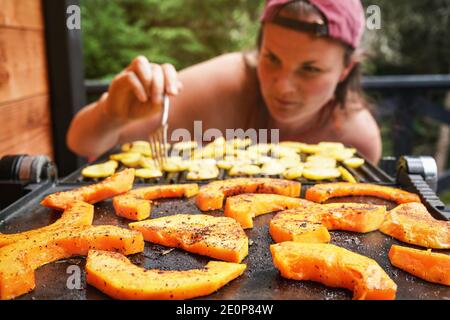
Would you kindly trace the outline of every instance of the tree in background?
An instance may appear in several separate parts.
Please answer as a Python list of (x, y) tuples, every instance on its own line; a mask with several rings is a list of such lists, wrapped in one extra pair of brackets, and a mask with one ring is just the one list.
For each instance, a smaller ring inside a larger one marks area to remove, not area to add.
[(380, 30), (366, 32), (369, 39), (367, 46), (371, 59), (369, 72), (373, 74), (446, 74), (450, 72), (450, 2), (446, 0), (425, 1), (421, 0), (398, 0), (394, 1), (384, 0), (363, 0), (363, 5), (368, 6), (374, 4), (380, 6), (382, 17), (382, 24)]
[(135, 57), (140, 54), (147, 56), (150, 60), (159, 63), (172, 63), (178, 70), (224, 53), (254, 46), (258, 25), (258, 20), (263, 0), (216, 0), (212, 1), (198, 0), (82, 0), (82, 23), (84, 54), (86, 69), (86, 77), (90, 79), (109, 78), (125, 67)]
[[(253, 47), (259, 25), (258, 20), (264, 0), (82, 0), (82, 25), (87, 78), (100, 78), (112, 75), (128, 64), (130, 60), (138, 54), (144, 54), (156, 62), (170, 62), (180, 69), (226, 52)], [(420, 0), (362, 0), (364, 6), (377, 5), (381, 8), (382, 20), (382, 30), (366, 31), (366, 46), (371, 58), (365, 65), (367, 74), (419, 74), (448, 73), (450, 69), (450, 2), (446, 0), (435, 0), (427, 2)]]

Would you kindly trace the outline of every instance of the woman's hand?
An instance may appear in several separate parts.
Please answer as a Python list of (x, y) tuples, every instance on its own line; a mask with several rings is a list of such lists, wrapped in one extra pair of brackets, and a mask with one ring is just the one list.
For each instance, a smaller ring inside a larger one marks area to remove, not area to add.
[(115, 77), (111, 83), (107, 95), (101, 101), (100, 106), (105, 114), (111, 118), (121, 123), (125, 123), (131, 120), (143, 118), (161, 109), (164, 92), (172, 96), (176, 96), (182, 88), (182, 83), (178, 80), (178, 75), (174, 67), (170, 64), (166, 64), (160, 65), (151, 63), (143, 56), (139, 56), (133, 60), (129, 66)]

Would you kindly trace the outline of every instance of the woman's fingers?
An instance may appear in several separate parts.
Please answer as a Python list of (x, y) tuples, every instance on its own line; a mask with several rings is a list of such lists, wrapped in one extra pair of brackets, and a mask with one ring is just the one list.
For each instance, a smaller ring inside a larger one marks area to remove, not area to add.
[(162, 97), (165, 92), (171, 95), (177, 95), (182, 88), (181, 82), (179, 81), (177, 72), (174, 66), (168, 63), (161, 65), (150, 63), (146, 57), (142, 56), (135, 58), (126, 70), (134, 72), (143, 86), (147, 95), (151, 100), (153, 104), (162, 104)]
[(148, 98), (146, 92), (146, 91), (143, 85), (136, 74), (132, 71), (128, 71), (124, 72), (124, 81), (126, 81), (132, 90), (139, 101), (143, 103), (147, 102)]
[(140, 57), (135, 58), (127, 69), (127, 70), (132, 71), (135, 73), (143, 85), (148, 96), (152, 95), (151, 94), (152, 78), (153, 80), (152, 70), (151, 65), (147, 58), (143, 56), (138, 56)]
[(165, 80), (163, 70), (161, 66), (156, 64), (152, 64), (152, 73), (153, 77), (151, 95), (151, 100), (153, 105), (161, 105), (162, 103), (164, 91), (164, 84)]
[[(109, 107), (111, 114), (115, 114), (119, 117), (129, 118), (144, 117), (148, 112), (148, 105), (145, 103), (149, 103), (153, 106), (161, 106), (163, 101), (163, 95), (165, 92), (170, 95), (177, 95), (182, 88), (182, 85), (178, 78), (177, 72), (173, 66), (169, 64), (161, 65), (150, 63), (147, 58), (143, 56), (139, 56), (132, 61), (129, 66), (114, 78), (108, 91), (112, 102)], [(144, 106), (139, 104), (146, 104)]]
[(173, 95), (177, 95), (179, 92), (179, 82), (177, 73), (173, 65), (169, 64), (164, 64), (163, 63), (162, 68), (164, 72), (165, 82), (165, 89), (167, 93)]

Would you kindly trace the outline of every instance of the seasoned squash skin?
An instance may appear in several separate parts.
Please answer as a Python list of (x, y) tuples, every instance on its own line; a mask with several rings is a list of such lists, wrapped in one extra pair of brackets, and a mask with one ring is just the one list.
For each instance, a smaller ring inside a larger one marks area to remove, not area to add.
[(222, 208), (225, 197), (231, 196), (244, 193), (258, 193), (277, 194), (292, 197), (299, 197), (301, 190), (301, 184), (297, 182), (280, 179), (262, 178), (236, 178), (219, 181), (214, 181), (201, 188), (196, 198), (196, 203), (199, 209), (203, 211), (214, 210)]
[(28, 292), (35, 288), (35, 276), (34, 271), (40, 267), (51, 262), (77, 255), (87, 255), (90, 249), (95, 249), (116, 251), (127, 255), (142, 252), (144, 248), (144, 243), (142, 235), (138, 232), (113, 226), (83, 226), (79, 227), (69, 227), (33, 236), (26, 240), (11, 244), (0, 249), (0, 300), (12, 299)]
[(135, 173), (134, 169), (125, 169), (104, 180), (99, 183), (81, 187), (76, 189), (52, 194), (48, 195), (41, 203), (41, 205), (59, 210), (65, 210), (73, 201), (78, 200), (93, 204), (115, 196), (131, 190), (134, 181)]
[(242, 194), (227, 198), (224, 210), (224, 215), (234, 219), (239, 222), (244, 229), (253, 228), (253, 218), (260, 215), (272, 212), (295, 208), (298, 207), (306, 207), (314, 205), (316, 204), (314, 203), (303, 199), (273, 194)]
[(353, 299), (364, 300), (390, 300), (395, 299), (397, 286), (389, 277), (376, 261), (367, 257), (358, 254), (331, 244), (288, 242), (290, 241), (276, 244), (270, 246), (274, 264), (284, 278), (296, 280), (309, 280), (319, 282), (327, 286), (345, 288), (353, 291)]
[(177, 247), (190, 252), (215, 258), (220, 260), (239, 263), (248, 255), (248, 239), (240, 224), (233, 219), (226, 217), (215, 217), (207, 215), (197, 214), (180, 214), (171, 216), (131, 223), (129, 224), (130, 228), (139, 231), (143, 234), (145, 240), (151, 242), (170, 247)]
[(380, 228), (380, 231), (397, 239), (403, 242), (412, 244), (428, 248), (443, 249), (450, 249), (450, 221), (443, 221), (434, 219), (423, 204), (417, 203), (406, 203), (398, 206), (388, 212), (386, 219)]
[(394, 266), (427, 281), (444, 285), (450, 286), (450, 255), (441, 253), (436, 253), (429, 250), (421, 250), (395, 245), (393, 245), (389, 252), (389, 259)]
[(177, 185), (172, 185), (154, 186), (135, 189), (121, 195), (114, 197), (113, 202), (115, 213), (119, 216), (132, 220), (139, 221), (147, 218), (150, 216), (151, 206), (151, 200), (154, 200), (164, 198), (177, 198), (184, 197), (188, 198), (194, 196), (198, 193), (198, 184), (179, 184)]
[(305, 197), (308, 200), (313, 201), (318, 203), (322, 203), (331, 198), (349, 196), (373, 196), (396, 202), (398, 204), (413, 202), (421, 202), (418, 195), (399, 189), (385, 186), (363, 183), (355, 183), (339, 182), (337, 183), (331, 183), (317, 184), (307, 190)]
[(54, 223), (48, 226), (14, 234), (0, 234), (0, 248), (7, 245), (20, 241), (26, 240), (33, 236), (52, 231), (62, 228), (66, 227), (70, 227), (91, 225), (93, 220), (94, 212), (94, 207), (91, 205), (81, 201), (74, 201), (63, 213), (59, 219)]
[(202, 269), (197, 269), (181, 271), (153, 270), (146, 270), (133, 264), (124, 256), (117, 253), (101, 251), (91, 250), (88, 256), (86, 266), (86, 277), (87, 283), (95, 287), (106, 294), (116, 299), (121, 299), (148, 300), (152, 299), (163, 300), (175, 300), (188, 299), (208, 295), (218, 290), (229, 282), (238, 277), (245, 271), (247, 265), (227, 262), (211, 261)]
[(269, 231), (275, 242), (291, 241), (304, 242), (321, 242), (325, 243), (330, 241), (330, 236), (327, 230), (341, 230), (364, 233), (373, 231), (378, 229), (385, 219), (386, 213), (386, 207), (377, 205), (356, 203), (333, 203), (321, 205), (317, 204), (313, 206), (301, 207), (281, 212), (274, 216), (269, 225)]

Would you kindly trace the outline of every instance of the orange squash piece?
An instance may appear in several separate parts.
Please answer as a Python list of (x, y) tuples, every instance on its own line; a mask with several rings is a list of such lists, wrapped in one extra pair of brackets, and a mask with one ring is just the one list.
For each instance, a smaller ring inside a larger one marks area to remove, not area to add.
[(271, 221), (269, 227), (269, 231), (275, 242), (291, 241), (302, 242), (321, 242), (325, 243), (330, 241), (330, 236), (327, 230), (340, 230), (364, 233), (373, 231), (378, 229), (385, 219), (386, 213), (386, 207), (377, 205), (356, 203), (330, 203), (332, 204), (317, 205), (306, 207), (301, 207), (281, 212), (276, 215)]
[(87, 203), (80, 201), (76, 201), (69, 205), (68, 207), (57, 221), (51, 225), (40, 228), (14, 234), (0, 234), (0, 248), (7, 245), (14, 243), (18, 241), (23, 241), (28, 239), (33, 236), (47, 232), (53, 231), (57, 229), (66, 227), (71, 226), (73, 227), (78, 226), (91, 225), (93, 220), (94, 211), (94, 207)]
[(413, 202), (421, 202), (419, 196), (415, 194), (399, 189), (385, 186), (363, 183), (356, 183), (338, 182), (336, 183), (331, 183), (317, 184), (307, 190), (305, 197), (308, 200), (313, 201), (318, 203), (322, 203), (331, 198), (349, 196), (372, 196), (381, 198), (395, 202), (399, 204)]
[(394, 266), (427, 281), (444, 285), (450, 286), (450, 255), (447, 254), (431, 252), (431, 250), (421, 250), (395, 245), (392, 246), (389, 252), (389, 259)]
[(125, 169), (104, 180), (99, 183), (81, 187), (73, 190), (54, 193), (47, 196), (41, 203), (41, 205), (59, 210), (65, 210), (73, 201), (78, 200), (93, 204), (123, 193), (128, 191), (133, 187), (135, 169)]
[(144, 243), (142, 235), (138, 232), (113, 226), (83, 226), (79, 227), (69, 227), (33, 236), (26, 240), (11, 244), (0, 249), (0, 300), (12, 299), (28, 292), (35, 288), (35, 270), (44, 265), (55, 261), (73, 256), (86, 255), (90, 249), (95, 249), (117, 251), (124, 254), (132, 254), (143, 251), (144, 247)]
[(256, 193), (277, 194), (292, 197), (299, 197), (301, 190), (301, 184), (298, 182), (280, 179), (262, 178), (237, 178), (233, 179), (212, 182), (201, 188), (196, 198), (196, 203), (199, 209), (203, 211), (214, 210), (222, 208), (225, 197), (231, 196), (244, 193)]
[(190, 198), (198, 193), (198, 184), (179, 184), (177, 185), (151, 186), (132, 190), (122, 195), (114, 197), (113, 204), (117, 215), (132, 220), (139, 221), (147, 218), (150, 216), (151, 204), (151, 200), (163, 198), (170, 198), (183, 197)]
[(298, 207), (305, 207), (315, 205), (314, 203), (303, 199), (274, 194), (242, 194), (227, 198), (224, 210), (224, 215), (234, 219), (239, 222), (244, 229), (253, 228), (253, 218), (260, 215), (272, 212), (295, 208)]
[(128, 224), (130, 228), (139, 231), (143, 234), (145, 240), (151, 242), (170, 247), (177, 247), (190, 252), (215, 258), (220, 260), (239, 263), (248, 255), (248, 239), (240, 224), (233, 219), (226, 217), (215, 217), (207, 215), (197, 214), (180, 214)]
[(364, 300), (390, 300), (395, 299), (397, 286), (389, 277), (376, 261), (364, 256), (331, 244), (313, 243), (283, 242), (270, 246), (274, 264), (284, 278), (296, 280), (307, 280), (319, 282), (327, 286), (345, 288), (353, 291), (353, 299)]
[(450, 221), (443, 221), (434, 219), (423, 204), (419, 203), (408, 203), (400, 205), (389, 211), (385, 220), (381, 226), (380, 231), (403, 242), (412, 244), (428, 248), (443, 249), (450, 249)]
[(188, 299), (208, 295), (218, 290), (229, 282), (238, 277), (245, 271), (247, 265), (227, 262), (211, 261), (204, 268), (198, 269), (179, 271), (155, 270), (146, 270), (133, 264), (124, 256), (117, 253), (93, 250), (90, 250), (88, 256), (86, 266), (86, 279), (88, 283), (113, 298), (118, 299), (151, 300), (149, 299), (166, 300), (175, 300)]
[(327, 228), (322, 223), (313, 221), (311, 217), (307, 218), (303, 215), (292, 213), (284, 212), (276, 215), (271, 221), (269, 225), (269, 232), (273, 240), (278, 243), (288, 241), (315, 243), (329, 243), (331, 238)]

